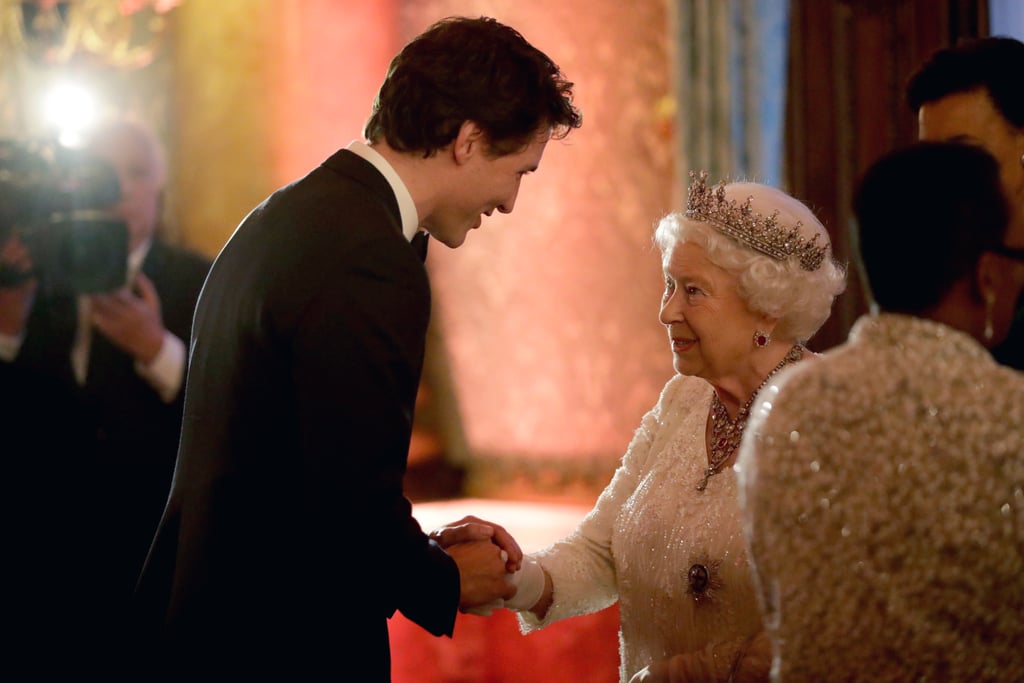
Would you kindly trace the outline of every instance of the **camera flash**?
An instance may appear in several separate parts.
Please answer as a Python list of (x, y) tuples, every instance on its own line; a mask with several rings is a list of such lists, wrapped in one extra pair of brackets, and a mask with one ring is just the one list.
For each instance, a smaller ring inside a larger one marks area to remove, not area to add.
[(56, 128), (59, 142), (64, 145), (73, 147), (81, 143), (82, 131), (94, 122), (96, 114), (96, 103), (92, 93), (85, 88), (70, 84), (60, 84), (53, 87), (46, 98), (44, 114), (48, 123)]

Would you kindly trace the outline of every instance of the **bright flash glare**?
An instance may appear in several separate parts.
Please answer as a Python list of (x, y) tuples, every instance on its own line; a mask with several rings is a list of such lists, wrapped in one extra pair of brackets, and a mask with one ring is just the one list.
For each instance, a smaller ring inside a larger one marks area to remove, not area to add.
[(80, 86), (69, 84), (61, 84), (54, 87), (49, 93), (45, 102), (45, 117), (48, 123), (56, 128), (61, 145), (74, 146), (81, 142), (82, 131), (94, 122), (96, 114), (96, 102), (91, 92)]

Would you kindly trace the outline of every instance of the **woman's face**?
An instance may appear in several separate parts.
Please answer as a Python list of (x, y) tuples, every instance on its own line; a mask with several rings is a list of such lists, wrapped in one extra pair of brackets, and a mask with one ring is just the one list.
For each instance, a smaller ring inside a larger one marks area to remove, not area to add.
[(700, 377), (717, 386), (723, 379), (742, 374), (754, 349), (753, 338), (756, 331), (764, 328), (765, 322), (763, 315), (752, 313), (738, 294), (736, 278), (707, 259), (705, 249), (693, 243), (676, 243), (663, 256), (665, 288), (661, 305), (660, 320), (667, 328), (674, 359), (675, 370), (681, 374)]

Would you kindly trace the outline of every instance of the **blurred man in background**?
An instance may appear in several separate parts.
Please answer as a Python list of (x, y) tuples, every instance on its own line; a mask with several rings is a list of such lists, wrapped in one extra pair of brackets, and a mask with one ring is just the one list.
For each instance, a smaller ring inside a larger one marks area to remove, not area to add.
[[(0, 256), (0, 376), (4, 378), (4, 459), (17, 463), (25, 476), (17, 484), (16, 498), (28, 501), (27, 524), (20, 526), (26, 545), (15, 553), (33, 589), (25, 590), (26, 610), (38, 616), (38, 630), (24, 634), (27, 641), (50, 641), (56, 636), (80, 642), (87, 656), (104, 656), (102, 648), (119, 640), (117, 636), (169, 489), (180, 430), (188, 344), (194, 307), (210, 265), (207, 258), (170, 244), (159, 236), (166, 171), (162, 150), (154, 134), (139, 124), (118, 119), (101, 125), (90, 134), (82, 152), (117, 176), (116, 204), (101, 208), (125, 238), (109, 242), (122, 285), (109, 289), (83, 291), (67, 281), (66, 261), (55, 261), (33, 248), (43, 243), (30, 237), (39, 227), (18, 216), (8, 216)], [(104, 246), (77, 244), (69, 232), (58, 251), (84, 253)], [(95, 254), (97, 264), (105, 263), (104, 254)], [(47, 211), (27, 210), (28, 217)]]
[[(1011, 223), (1007, 233), (1007, 246), (1024, 249), (1024, 76), (1024, 43), (1012, 38), (997, 36), (971, 41), (937, 51), (910, 79), (907, 86), (907, 101), (919, 120), (919, 139), (929, 141), (961, 141), (983, 147), (999, 161), (1001, 180), (1010, 203)], [(1024, 370), (1024, 297), (1017, 303), (1015, 319), (1009, 335), (992, 353), (998, 361), (1019, 370)]]

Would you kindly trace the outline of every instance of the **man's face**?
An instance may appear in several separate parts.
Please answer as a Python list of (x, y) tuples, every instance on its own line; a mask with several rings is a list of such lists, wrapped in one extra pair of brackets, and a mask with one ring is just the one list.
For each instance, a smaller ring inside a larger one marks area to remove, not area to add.
[(1002, 182), (1010, 202), (1014, 217), (1007, 235), (1007, 244), (1018, 247), (1024, 247), (1024, 165), (1021, 160), (1024, 153), (1024, 131), (1017, 130), (999, 113), (985, 89), (978, 89), (970, 91), (952, 94), (922, 106), (919, 111), (919, 139), (927, 141), (953, 141), (979, 145), (992, 154), (999, 162)]
[(89, 142), (88, 151), (111, 164), (117, 173), (121, 191), (121, 199), (115, 207), (118, 216), (127, 223), (130, 239), (130, 249), (134, 249), (154, 235), (160, 218), (162, 195), (165, 179), (164, 166), (155, 142), (141, 131), (131, 128), (120, 128), (108, 132)]
[(439, 204), (422, 225), (433, 237), (451, 248), (459, 247), (464, 241), (469, 230), (480, 227), (483, 216), (490, 216), (496, 210), (502, 213), (509, 213), (513, 210), (523, 176), (537, 169), (548, 140), (548, 135), (539, 135), (522, 150), (498, 157), (481, 152), (474, 154), (460, 170), (456, 186)]

